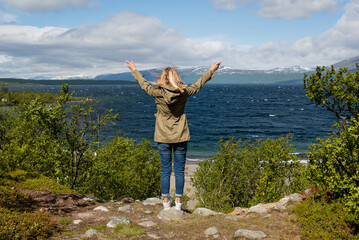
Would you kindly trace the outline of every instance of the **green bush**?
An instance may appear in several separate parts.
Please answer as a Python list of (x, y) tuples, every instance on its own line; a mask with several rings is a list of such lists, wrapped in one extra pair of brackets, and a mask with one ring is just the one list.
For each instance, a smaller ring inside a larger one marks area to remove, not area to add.
[(23, 104), (18, 107), (9, 109), (0, 109), (0, 170), (8, 172), (17, 169), (21, 169), (26, 171), (37, 172), (49, 177), (56, 179), (62, 184), (73, 188), (77, 188), (77, 183), (82, 181), (91, 165), (92, 156), (89, 154), (96, 150), (100, 145), (100, 130), (108, 123), (117, 118), (117, 114), (113, 115), (110, 110), (103, 115), (99, 116), (95, 113), (93, 106), (94, 102), (89, 100), (74, 104), (69, 103), (71, 96), (67, 85), (63, 85), (57, 99), (56, 103), (49, 105), (45, 104), (41, 99), (37, 98), (28, 104)]
[(359, 122), (357, 119), (353, 119), (350, 123), (347, 122), (340, 125), (341, 131), (337, 133), (332, 133), (327, 140), (318, 139), (320, 144), (310, 146), (309, 159), (309, 168), (311, 180), (315, 185), (320, 186), (337, 198), (342, 198), (348, 210), (349, 210), (359, 215), (359, 133)]
[(301, 233), (304, 239), (311, 239), (315, 240), (320, 239), (324, 240), (341, 239), (359, 239), (359, 236), (355, 236), (355, 228), (358, 224), (355, 222), (359, 219), (355, 214), (345, 211), (345, 205), (339, 200), (331, 201), (324, 198), (322, 199), (308, 199), (298, 204), (293, 208), (293, 212), (296, 214), (298, 221), (301, 225)]
[(89, 191), (93, 193), (98, 197), (105, 199), (120, 199), (124, 197), (131, 197), (135, 199), (144, 199), (148, 197), (160, 196), (160, 162), (158, 152), (154, 150), (149, 141), (142, 140), (141, 144), (124, 137), (117, 136), (105, 146), (99, 149), (96, 154), (97, 155), (87, 177), (89, 178), (85, 181)]
[(305, 167), (297, 160), (290, 143), (290, 136), (285, 137), (281, 137), (275, 140), (272, 139), (260, 140), (253, 142), (249, 141), (243, 142), (232, 138), (227, 141), (220, 140), (221, 148), (217, 155), (199, 163), (199, 167), (191, 180), (193, 185), (196, 189), (196, 195), (200, 205), (216, 210), (225, 211), (237, 206), (246, 207), (262, 202), (262, 203), (276, 201), (284, 195), (290, 193), (302, 190), (306, 187), (305, 172)]
[(52, 234), (55, 227), (54, 221), (49, 213), (43, 212), (34, 212), (32, 213), (11, 211), (0, 207), (0, 239), (18, 240), (27, 239), (45, 239), (49, 238)]
[(26, 210), (30, 208), (32, 199), (31, 197), (21, 193), (16, 190), (11, 188), (7, 186), (0, 186), (0, 207), (9, 209), (10, 210), (19, 210), (21, 211)]

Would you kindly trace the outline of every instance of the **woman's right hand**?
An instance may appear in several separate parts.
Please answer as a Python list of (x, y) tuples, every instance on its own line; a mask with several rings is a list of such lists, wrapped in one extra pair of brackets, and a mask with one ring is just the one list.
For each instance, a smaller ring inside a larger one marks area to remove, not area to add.
[(136, 67), (133, 61), (132, 62), (132, 59), (130, 63), (127, 59), (126, 61), (127, 65), (130, 70), (132, 71), (136, 70)]
[(218, 69), (221, 63), (221, 61), (217, 62), (218, 63), (214, 62), (213, 62), (210, 68), (210, 70), (212, 70), (214, 72)]

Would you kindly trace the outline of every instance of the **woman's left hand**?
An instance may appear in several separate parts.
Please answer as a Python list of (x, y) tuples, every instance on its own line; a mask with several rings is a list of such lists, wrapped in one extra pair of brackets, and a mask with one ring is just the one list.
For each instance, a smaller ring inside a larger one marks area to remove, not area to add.
[(130, 63), (127, 59), (126, 61), (127, 65), (130, 70), (132, 71), (136, 70), (136, 67), (133, 61), (132, 62), (132, 59)]
[(214, 62), (213, 62), (210, 68), (210, 70), (212, 70), (214, 72), (218, 69), (221, 63), (221, 61), (217, 62), (218, 63)]

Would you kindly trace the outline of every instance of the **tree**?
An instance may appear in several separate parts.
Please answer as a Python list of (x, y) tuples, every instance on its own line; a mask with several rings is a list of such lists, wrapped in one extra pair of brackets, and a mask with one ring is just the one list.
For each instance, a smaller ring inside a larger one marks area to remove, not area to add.
[(359, 66), (358, 63), (355, 73), (349, 72), (347, 68), (336, 70), (332, 66), (330, 70), (325, 71), (325, 67), (316, 67), (316, 73), (310, 75), (309, 79), (306, 73), (303, 79), (306, 94), (312, 103), (323, 106), (328, 110), (334, 113), (337, 118), (343, 120), (349, 120), (353, 117), (356, 118), (359, 113)]
[(310, 98), (311, 102), (324, 107), (328, 110), (334, 113), (338, 120), (333, 126), (334, 131), (329, 135), (327, 140), (318, 138), (319, 143), (310, 146), (310, 152), (308, 153), (309, 161), (310, 178), (313, 183), (323, 189), (325, 194), (330, 196), (335, 199), (341, 199), (346, 205), (348, 210), (359, 213), (359, 115), (359, 66), (358, 63), (355, 73), (348, 72), (347, 68), (336, 70), (333, 67), (324, 73), (326, 67), (317, 67), (316, 72), (309, 77), (305, 75), (303, 80), (306, 91), (306, 95)]
[(73, 103), (69, 102), (72, 94), (69, 94), (69, 87), (66, 85), (62, 85), (60, 93), (56, 103), (47, 106), (43, 101), (37, 98), (28, 104), (23, 104), (8, 111), (4, 110), (0, 111), (0, 122), (3, 124), (0, 128), (2, 135), (0, 138), (0, 150), (1, 170), (10, 171), (20, 168), (26, 171), (36, 171), (50, 177), (56, 178), (63, 184), (75, 188), (77, 184), (85, 174), (88, 167), (93, 159), (94, 152), (98, 149), (100, 140), (100, 129), (108, 123), (117, 118), (118, 114), (113, 115), (111, 110), (100, 116), (95, 112), (93, 106), (94, 102), (89, 99), (87, 99), (79, 103)]

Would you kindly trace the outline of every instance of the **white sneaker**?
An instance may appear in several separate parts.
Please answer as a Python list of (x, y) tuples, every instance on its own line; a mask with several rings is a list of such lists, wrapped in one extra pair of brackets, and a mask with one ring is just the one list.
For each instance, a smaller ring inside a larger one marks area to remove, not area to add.
[(169, 196), (169, 202), (165, 203), (164, 201), (163, 204), (164, 210), (169, 210), (171, 208), (172, 198), (173, 197)]
[(180, 210), (181, 210), (182, 202), (178, 203), (180, 202), (176, 202), (175, 205), (175, 209)]

